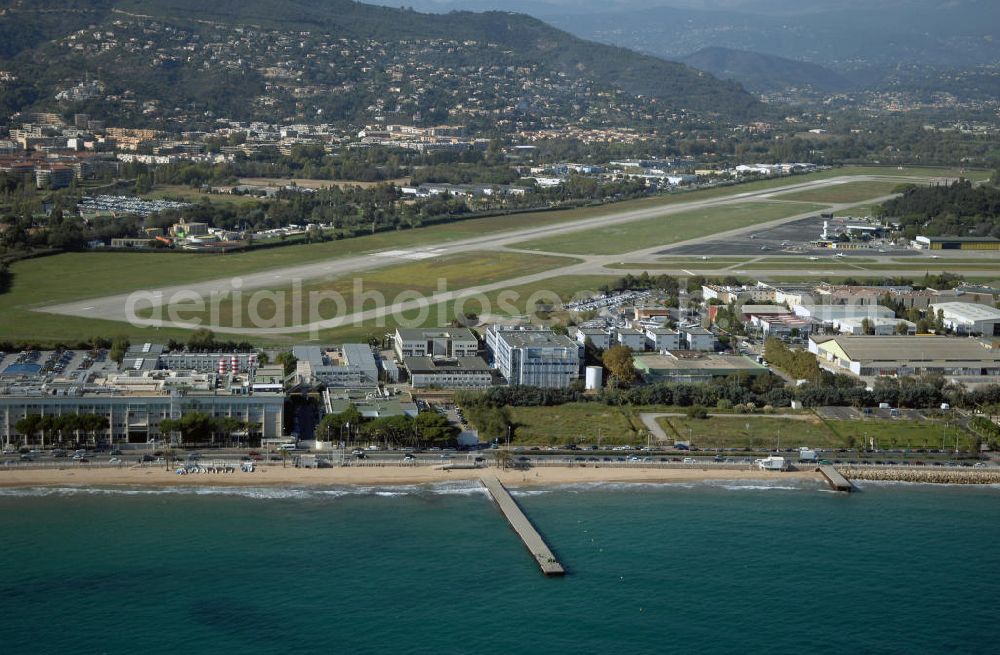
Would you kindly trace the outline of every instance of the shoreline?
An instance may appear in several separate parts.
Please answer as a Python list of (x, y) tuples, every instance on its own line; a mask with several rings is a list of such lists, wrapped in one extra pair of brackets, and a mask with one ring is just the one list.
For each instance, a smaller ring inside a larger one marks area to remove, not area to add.
[(494, 468), (445, 470), (437, 468), (392, 466), (321, 469), (303, 469), (262, 466), (252, 473), (231, 473), (178, 475), (162, 468), (89, 469), (33, 469), (0, 471), (0, 488), (39, 487), (106, 487), (110, 486), (155, 487), (271, 487), (368, 486), (427, 484), (455, 481), (477, 481), (484, 475), (495, 476), (507, 486), (516, 487), (586, 483), (682, 483), (729, 480), (738, 481), (815, 481), (825, 484), (825, 479), (816, 471), (773, 472), (754, 470), (710, 469), (680, 469), (573, 467), (542, 467), (525, 470), (502, 470)]

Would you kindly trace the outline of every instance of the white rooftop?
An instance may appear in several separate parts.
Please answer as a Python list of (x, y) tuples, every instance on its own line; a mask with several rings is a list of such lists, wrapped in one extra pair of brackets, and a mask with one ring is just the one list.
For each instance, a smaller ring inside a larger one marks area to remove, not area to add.
[(1000, 310), (986, 305), (977, 303), (955, 302), (944, 302), (940, 303), (932, 303), (931, 308), (935, 313), (939, 310), (943, 311), (945, 315), (956, 317), (962, 320), (972, 321), (989, 320), (1000, 320)]

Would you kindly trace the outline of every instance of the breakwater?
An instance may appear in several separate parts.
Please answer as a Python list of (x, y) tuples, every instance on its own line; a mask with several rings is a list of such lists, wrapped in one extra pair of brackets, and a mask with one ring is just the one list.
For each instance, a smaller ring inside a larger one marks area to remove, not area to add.
[(837, 470), (845, 477), (850, 480), (887, 481), (895, 481), (925, 483), (954, 484), (1000, 484), (1000, 469), (927, 468), (903, 467), (864, 467), (838, 466)]

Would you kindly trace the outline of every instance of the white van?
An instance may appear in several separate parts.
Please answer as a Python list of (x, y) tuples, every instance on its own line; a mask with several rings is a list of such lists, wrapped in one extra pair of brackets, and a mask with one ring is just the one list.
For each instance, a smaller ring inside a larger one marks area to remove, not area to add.
[(278, 451), (292, 451), (296, 449), (297, 445), (293, 443), (285, 443), (278, 446)]

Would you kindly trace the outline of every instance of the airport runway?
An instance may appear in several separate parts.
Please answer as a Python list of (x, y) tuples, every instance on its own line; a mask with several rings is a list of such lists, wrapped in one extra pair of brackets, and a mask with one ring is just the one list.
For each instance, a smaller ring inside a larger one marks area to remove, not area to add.
[[(651, 207), (637, 210), (617, 211), (610, 205), (606, 214), (569, 223), (528, 228), (423, 246), (405, 251), (371, 251), (298, 266), (271, 269), (237, 278), (228, 277), (191, 284), (143, 290), (139, 292), (147, 299), (181, 297), (177, 294), (207, 299), (219, 294), (230, 293), (236, 285), (242, 291), (290, 286), (294, 280), (304, 281), (353, 275), (402, 263), (408, 260), (434, 258), (477, 250), (506, 250), (544, 254), (517, 248), (514, 244), (528, 240), (619, 224), (756, 199), (764, 199), (777, 193), (820, 189), (846, 183), (904, 177), (866, 175), (841, 177), (805, 182), (792, 182), (786, 186), (751, 192), (737, 192), (723, 197)], [(595, 274), (622, 275), (630, 271), (605, 267), (622, 262), (651, 262), (665, 254), (714, 254), (727, 243), (756, 244), (756, 240), (746, 239), (748, 233), (767, 234), (768, 241), (793, 232), (801, 239), (802, 233), (798, 225), (817, 214), (813, 211), (674, 244), (667, 248), (655, 246), (630, 253), (595, 256), (551, 254), (574, 259), (576, 263), (526, 276), (513, 275), (507, 280), (448, 292), (434, 297), (397, 303), (332, 319), (281, 327), (256, 328), (203, 325), (219, 333), (253, 335), (298, 334), (354, 324), (405, 311), (480, 294), (533, 283), (558, 276)], [(48, 306), (36, 310), (49, 313), (108, 320), (129, 321), (127, 306), (135, 301), (135, 292)], [(152, 326), (191, 328), (190, 324), (165, 320), (150, 320), (143, 324)], [(901, 264), (899, 271), (878, 271), (885, 275), (924, 273)], [(787, 269), (752, 271), (757, 276), (795, 274)], [(836, 212), (860, 203), (830, 204), (826, 211)], [(656, 268), (657, 273), (688, 275), (689, 270)], [(763, 256), (758, 246), (756, 250), (740, 250), (740, 255)], [(870, 200), (878, 202), (892, 196)], [(843, 269), (830, 274), (845, 274)], [(975, 271), (962, 271), (974, 276)]]

